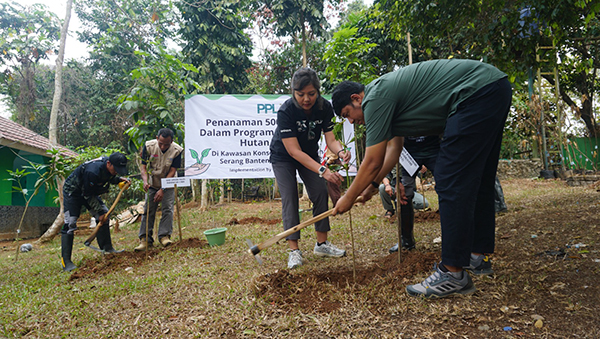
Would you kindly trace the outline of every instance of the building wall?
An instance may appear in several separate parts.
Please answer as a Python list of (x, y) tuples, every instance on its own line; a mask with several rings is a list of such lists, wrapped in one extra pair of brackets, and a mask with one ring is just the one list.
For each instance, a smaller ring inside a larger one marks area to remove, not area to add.
[[(52, 224), (59, 213), (59, 207), (45, 207), (29, 206), (25, 215), (19, 236), (22, 239), (35, 238), (41, 236)], [(0, 240), (15, 239), (18, 227), (25, 208), (24, 206), (0, 206)]]
[[(2, 180), (9, 184), (5, 186), (0, 186), (0, 190), (4, 193), (0, 201), (0, 205), (25, 206), (27, 199), (31, 198), (29, 207), (58, 207), (54, 200), (58, 195), (55, 189), (46, 190), (46, 187), (41, 187), (36, 195), (31, 197), (35, 190), (35, 185), (40, 176), (32, 170), (26, 170), (33, 173), (21, 178), (21, 186), (27, 189), (27, 194), (25, 197), (22, 192), (13, 190), (12, 187), (17, 185), (14, 181)], [(30, 166), (30, 162), (36, 164), (47, 164), (50, 158), (20, 150), (12, 150), (18, 154), (16, 155), (7, 147), (0, 150), (5, 152), (1, 154), (3, 160), (0, 165), (0, 178), (11, 178), (7, 171), (9, 169), (13, 171), (24, 168), (24, 166)]]
[(8, 147), (2, 147), (0, 150), (0, 159), (3, 159), (0, 162), (0, 206), (10, 206), (12, 203), (12, 182), (8, 180), (11, 177), (7, 171), (13, 169), (14, 154), (10, 150)]

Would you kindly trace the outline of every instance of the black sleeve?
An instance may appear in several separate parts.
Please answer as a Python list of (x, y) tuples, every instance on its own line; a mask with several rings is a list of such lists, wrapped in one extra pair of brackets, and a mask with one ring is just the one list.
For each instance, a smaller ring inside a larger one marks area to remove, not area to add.
[(293, 107), (290, 105), (294, 105), (289, 101), (292, 99), (288, 99), (280, 108), (277, 114), (277, 122), (281, 138), (282, 139), (293, 137), (297, 137), (298, 131), (296, 120), (293, 117)]
[(325, 100), (326, 101), (322, 104), (324, 105), (325, 121), (323, 123), (323, 133), (327, 132), (332, 131), (335, 125), (335, 123), (333, 120), (334, 116), (333, 109), (329, 101)]
[(141, 158), (142, 162), (143, 165), (147, 165), (148, 159), (149, 159), (149, 155), (147, 151), (146, 145), (144, 144), (141, 154)]
[(83, 196), (89, 197), (90, 196), (96, 195), (95, 189), (95, 185), (98, 183), (100, 179), (98, 175), (92, 171), (86, 169), (86, 170), (82, 171)]
[(171, 166), (172, 167), (178, 169), (181, 167), (181, 160), (182, 156), (180, 155), (184, 152), (180, 152), (173, 160)]

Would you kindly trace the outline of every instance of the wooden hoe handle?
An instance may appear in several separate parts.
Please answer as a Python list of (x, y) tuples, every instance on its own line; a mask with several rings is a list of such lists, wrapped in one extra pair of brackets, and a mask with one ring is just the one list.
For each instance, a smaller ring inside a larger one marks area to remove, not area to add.
[[(111, 207), (108, 212), (103, 215), (107, 217), (113, 212), (113, 211), (117, 204), (124, 190), (125, 190), (129, 187), (131, 183), (130, 182), (126, 182), (122, 187)], [(99, 229), (104, 222), (104, 218), (100, 218), (96, 226), (89, 237), (88, 237), (84, 243), (85, 245), (89, 245), (95, 238), (99, 230)]]
[[(265, 241), (257, 245), (251, 247), (248, 251), (250, 254), (255, 255), (259, 253), (260, 251), (269, 247), (276, 243), (280, 240), (308, 226), (328, 217), (332, 215), (334, 209), (329, 209), (331, 210), (326, 211), (293, 227), (285, 231), (280, 233)], [(362, 202), (362, 197), (358, 197), (355, 202)]]

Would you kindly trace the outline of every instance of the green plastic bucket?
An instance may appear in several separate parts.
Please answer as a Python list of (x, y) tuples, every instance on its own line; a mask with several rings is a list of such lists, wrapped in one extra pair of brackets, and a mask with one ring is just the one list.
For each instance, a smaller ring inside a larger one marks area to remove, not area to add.
[(205, 235), (210, 246), (219, 246), (225, 243), (225, 236), (227, 228), (223, 227), (220, 228), (217, 228), (211, 229), (204, 231), (204, 235)]

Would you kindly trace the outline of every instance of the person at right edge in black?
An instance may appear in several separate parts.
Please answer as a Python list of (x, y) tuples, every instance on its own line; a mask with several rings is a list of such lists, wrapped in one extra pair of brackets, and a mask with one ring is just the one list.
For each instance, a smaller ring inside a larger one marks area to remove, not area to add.
[(123, 251), (118, 251), (113, 248), (109, 227), (109, 216), (105, 215), (109, 210), (99, 196), (109, 191), (110, 184), (117, 184), (122, 181), (127, 182), (131, 180), (120, 176), (127, 175), (127, 158), (122, 153), (116, 152), (107, 157), (103, 157), (86, 162), (75, 169), (66, 180), (63, 188), (64, 202), (64, 215), (65, 223), (61, 230), (61, 262), (63, 271), (72, 271), (78, 267), (71, 261), (74, 233), (77, 228), (77, 220), (81, 212), (81, 207), (85, 206), (96, 220), (103, 222), (98, 231), (96, 238), (100, 249), (106, 253), (117, 253)]

